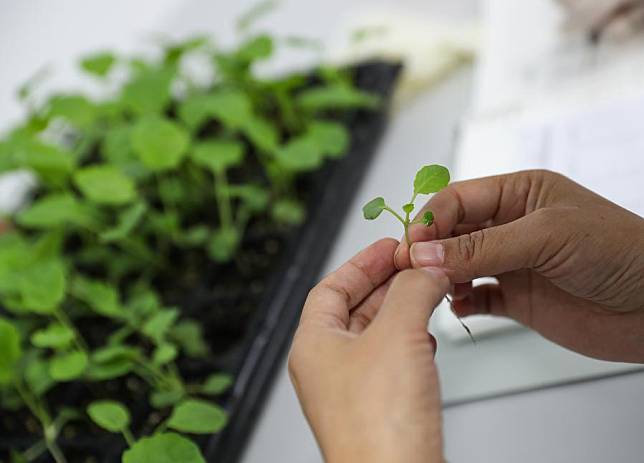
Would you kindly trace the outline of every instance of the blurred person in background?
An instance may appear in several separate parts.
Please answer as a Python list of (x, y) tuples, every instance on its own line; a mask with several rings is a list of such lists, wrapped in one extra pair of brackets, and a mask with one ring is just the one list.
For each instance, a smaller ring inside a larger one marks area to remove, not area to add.
[[(422, 211), (431, 210), (437, 219), (432, 227), (415, 226), (411, 231), (412, 248), (391, 238), (376, 242), (320, 282), (309, 294), (290, 353), (289, 369), (298, 397), (326, 461), (333, 463), (352, 462), (443, 462), (441, 407), (437, 366), (434, 361), (437, 344), (427, 328), (433, 309), (451, 291), (456, 315), (463, 317), (474, 314), (490, 314), (512, 318), (566, 348), (596, 359), (644, 364), (644, 219), (597, 195), (561, 175), (546, 171), (531, 171), (455, 183), (434, 196)], [(498, 283), (472, 286), (474, 278), (494, 276)]]
[(596, 42), (605, 39), (616, 41), (625, 40), (644, 31), (644, 0), (558, 0), (567, 10), (569, 14), (569, 22), (572, 27), (587, 31), (591, 41)]

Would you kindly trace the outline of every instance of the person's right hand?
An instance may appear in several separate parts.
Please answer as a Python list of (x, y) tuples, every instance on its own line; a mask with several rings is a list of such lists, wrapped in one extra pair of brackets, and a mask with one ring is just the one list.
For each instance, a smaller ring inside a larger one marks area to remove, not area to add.
[[(644, 219), (614, 204), (560, 175), (546, 171), (529, 171), (455, 183), (434, 196), (420, 213), (431, 209), (436, 219), (432, 228), (416, 225), (410, 229), (412, 250), (402, 241), (395, 258), (397, 268), (420, 267), (438, 267), (444, 270), (455, 287), (455, 312), (460, 316), (484, 313), (510, 317), (535, 330), (554, 342), (585, 355), (604, 360), (644, 363)], [(472, 279), (494, 275), (499, 283), (471, 287)]]

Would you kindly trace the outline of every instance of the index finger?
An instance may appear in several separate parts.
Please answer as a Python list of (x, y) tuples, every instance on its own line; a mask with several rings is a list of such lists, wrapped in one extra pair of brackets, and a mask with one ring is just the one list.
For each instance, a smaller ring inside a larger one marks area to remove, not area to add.
[(325, 278), (310, 291), (300, 319), (300, 326), (306, 323), (311, 323), (328, 328), (349, 329), (350, 311), (376, 289), (390, 278), (396, 271), (393, 256), (398, 244), (396, 240), (388, 238), (377, 241), (362, 251)]
[[(410, 227), (410, 240), (414, 242), (450, 238), (458, 225), (464, 224), (492, 226), (510, 222), (525, 215), (534, 177), (533, 172), (519, 172), (510, 174), (489, 177), (453, 183), (432, 197), (416, 216), (422, 216), (426, 211), (431, 210), (434, 216), (434, 222), (432, 226), (416, 225)], [(395, 262), (397, 269), (410, 268), (409, 247), (404, 239), (396, 251)]]

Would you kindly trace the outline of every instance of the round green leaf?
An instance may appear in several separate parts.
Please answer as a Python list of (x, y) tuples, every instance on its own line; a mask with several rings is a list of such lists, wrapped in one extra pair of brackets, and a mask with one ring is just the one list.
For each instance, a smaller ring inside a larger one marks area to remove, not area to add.
[(24, 309), (38, 313), (45, 314), (52, 313), (64, 299), (65, 294), (66, 280), (64, 266), (60, 261), (54, 260), (36, 263), (21, 273), (18, 286), (18, 290)]
[(154, 408), (161, 409), (174, 405), (184, 399), (185, 393), (183, 390), (177, 389), (176, 390), (160, 391), (153, 391), (149, 396), (150, 403)]
[(121, 404), (115, 401), (107, 401), (99, 401), (91, 403), (87, 409), (87, 413), (96, 424), (106, 430), (112, 432), (117, 433), (122, 431), (128, 427), (130, 422), (130, 415), (127, 409)]
[(337, 123), (326, 121), (315, 121), (308, 126), (307, 135), (313, 138), (324, 154), (334, 158), (339, 157), (345, 153), (349, 144), (349, 134), (346, 128), (342, 125)]
[(88, 363), (87, 355), (83, 352), (79, 351), (71, 351), (73, 352), (62, 353), (55, 356), (51, 359), (49, 367), (49, 372), (52, 378), (57, 381), (69, 381), (80, 377), (83, 373)]
[(405, 213), (409, 214), (413, 211), (415, 207), (413, 203), (404, 204), (402, 208)]
[(205, 463), (198, 446), (190, 440), (175, 433), (160, 433), (152, 436), (140, 439), (128, 450), (123, 453), (122, 459), (122, 463)]
[(230, 260), (234, 254), (240, 242), (240, 237), (238, 231), (233, 228), (221, 228), (214, 232), (208, 244), (208, 252), (212, 259), (217, 262), (226, 262)]
[(122, 99), (126, 106), (135, 113), (146, 114), (161, 113), (171, 101), (171, 96), (170, 87), (175, 75), (172, 69), (145, 69), (137, 73), (134, 79), (125, 85), (123, 89)]
[(218, 373), (209, 376), (204, 383), (201, 388), (201, 392), (204, 394), (214, 395), (218, 395), (228, 390), (233, 383), (233, 379), (231, 375), (222, 373)]
[(75, 336), (73, 331), (66, 326), (59, 323), (52, 323), (46, 328), (39, 330), (32, 334), (31, 341), (34, 346), (42, 348), (48, 348), (61, 349), (69, 346), (74, 339)]
[(448, 169), (439, 165), (429, 165), (420, 169), (416, 175), (414, 182), (414, 194), (429, 194), (438, 192), (447, 186), (450, 180), (450, 175)]
[(373, 220), (377, 218), (382, 212), (385, 209), (386, 205), (384, 198), (378, 197), (367, 203), (363, 208), (363, 214), (365, 219), (369, 220)]
[(119, 294), (116, 288), (98, 280), (93, 280), (79, 275), (73, 279), (70, 288), (71, 294), (76, 298), (86, 303), (92, 310), (101, 315), (111, 318), (121, 319), (126, 318), (127, 314), (120, 302)]
[(69, 193), (55, 193), (43, 197), (21, 212), (17, 215), (16, 219), (20, 225), (31, 228), (40, 229), (51, 228), (61, 226), (70, 223), (86, 223), (92, 220), (87, 212), (73, 195)]
[(294, 171), (309, 171), (317, 169), (321, 166), (323, 159), (321, 147), (313, 138), (306, 136), (301, 136), (290, 140), (287, 144), (277, 149), (275, 153), (276, 160), (285, 168)]
[(221, 172), (231, 167), (237, 166), (242, 162), (244, 155), (243, 147), (240, 143), (229, 141), (222, 141), (212, 140), (197, 144), (191, 154), (192, 160), (196, 163), (215, 172)]
[(264, 34), (250, 39), (240, 46), (236, 54), (237, 58), (245, 62), (251, 62), (255, 60), (267, 58), (273, 53), (273, 39), (269, 36)]
[(20, 342), (20, 334), (13, 324), (6, 319), (0, 317), (0, 385), (4, 385), (10, 383), (14, 379), (16, 372), (16, 366), (22, 354)]
[(190, 399), (182, 402), (175, 406), (173, 412), (168, 421), (168, 427), (182, 432), (193, 433), (212, 433), (220, 431), (226, 425), (227, 417), (224, 411), (219, 407), (206, 401)]
[(434, 214), (430, 211), (426, 211), (423, 216), (422, 221), (423, 224), (429, 227), (430, 226), (433, 224), (434, 220)]
[(131, 202), (136, 198), (136, 193), (135, 186), (131, 179), (125, 175), (118, 169), (110, 165), (98, 165), (83, 168), (77, 171), (74, 175), (74, 180), (76, 185), (86, 198), (98, 204), (119, 205)]
[(272, 153), (278, 146), (278, 138), (279, 138), (276, 127), (268, 121), (256, 116), (247, 119), (242, 128), (243, 133), (245, 134), (256, 147), (265, 152)]
[(132, 135), (132, 145), (135, 152), (146, 167), (155, 171), (163, 171), (175, 168), (179, 165), (187, 152), (190, 140), (189, 134), (183, 128), (166, 118), (157, 116), (149, 116), (139, 120), (134, 127)]
[(272, 206), (271, 213), (272, 218), (278, 223), (286, 225), (299, 225), (303, 223), (306, 217), (306, 210), (303, 204), (295, 199), (285, 198), (276, 201)]
[(50, 102), (49, 117), (61, 117), (65, 119), (74, 126), (83, 129), (87, 128), (93, 124), (96, 118), (96, 109), (94, 105), (84, 97), (79, 95), (71, 95), (67, 96), (58, 96), (53, 98)]
[(98, 77), (105, 77), (109, 72), (116, 60), (115, 56), (109, 52), (100, 52), (98, 53), (84, 57), (81, 61), (81, 67), (88, 73)]
[(168, 343), (163, 343), (154, 350), (153, 356), (153, 363), (156, 365), (164, 365), (174, 360), (178, 356), (178, 351), (176, 347), (172, 344)]

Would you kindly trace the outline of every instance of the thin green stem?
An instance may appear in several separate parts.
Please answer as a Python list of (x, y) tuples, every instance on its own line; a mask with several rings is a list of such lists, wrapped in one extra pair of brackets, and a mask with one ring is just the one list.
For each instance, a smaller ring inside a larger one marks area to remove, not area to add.
[(27, 461), (32, 461), (38, 458), (41, 454), (47, 450), (47, 445), (45, 439), (41, 439), (23, 452), (22, 455)]
[(129, 428), (125, 428), (122, 430), (122, 434), (125, 440), (130, 448), (135, 444), (135, 440)]
[(47, 447), (49, 451), (56, 463), (68, 463), (65, 457), (55, 441), (53, 440), (47, 439)]
[(217, 170), (215, 173), (215, 192), (220, 221), (220, 227), (228, 229), (233, 228), (233, 217), (229, 194), (228, 193), (228, 184), (226, 175), (223, 170)]
[(402, 216), (401, 216), (396, 212), (388, 206), (386, 206), (382, 209), (389, 212), (393, 215), (404, 225), (405, 225), (405, 221)]
[(59, 310), (61, 309), (56, 309), (53, 313), (55, 319), (60, 323), (69, 329), (74, 333), (74, 341), (77, 346), (79, 350), (88, 355), (89, 349), (82, 336), (73, 323), (67, 316), (64, 311)]
[(37, 403), (26, 389), (22, 387), (19, 381), (15, 381), (14, 385), (18, 393), (23, 401), (40, 422), (41, 426), (43, 429), (45, 444), (49, 452), (56, 463), (68, 463), (62, 452), (55, 441), (57, 433), (57, 429), (51, 429), (51, 419), (48, 414), (41, 405)]

